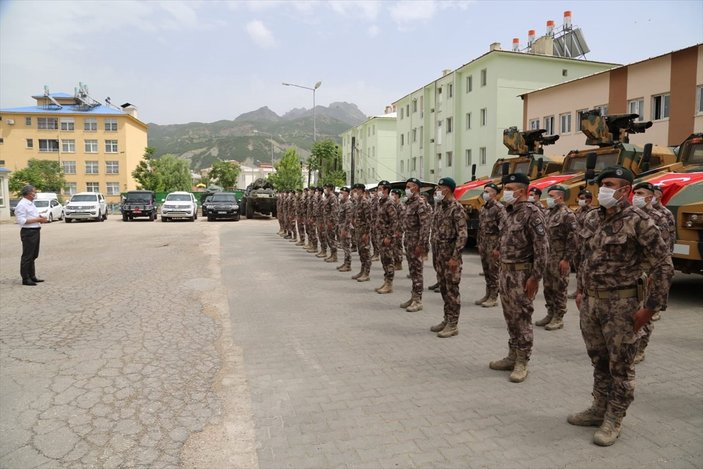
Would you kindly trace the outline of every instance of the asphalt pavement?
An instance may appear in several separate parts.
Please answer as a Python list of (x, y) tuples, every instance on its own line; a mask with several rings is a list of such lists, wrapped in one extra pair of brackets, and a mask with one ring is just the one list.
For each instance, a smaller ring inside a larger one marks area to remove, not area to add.
[[(408, 313), (397, 306), (410, 297), (407, 268), (397, 274), (394, 294), (380, 296), (372, 290), (383, 282), (380, 264), (374, 263), (370, 282), (358, 283), (349, 278), (360, 267), (355, 256), (351, 273), (343, 273), (277, 236), (277, 221), (263, 218), (233, 222), (123, 222), (113, 216), (105, 223), (45, 224), (37, 273), (47, 281), (37, 287), (23, 287), (18, 276), (20, 243), (17, 226), (0, 224), (0, 468), (108, 467), (295, 468), (322, 467), (661, 467), (674, 468), (703, 467), (703, 314), (702, 277), (676, 274), (667, 312), (657, 324), (644, 362), (637, 367), (637, 389), (618, 443), (607, 449), (591, 444), (593, 429), (568, 426), (565, 416), (590, 405), (591, 368), (578, 327), (577, 314), (571, 299), (563, 331), (536, 330), (530, 374), (522, 385), (509, 382), (507, 373), (489, 370), (488, 361), (505, 356), (508, 338), (500, 308), (480, 308), (472, 302), (484, 292), (477, 253), (466, 250), (461, 290), (464, 305), (456, 338), (439, 339), (428, 329), (442, 317), (440, 294), (425, 292), (423, 312)], [(536, 300), (535, 320), (545, 313), (541, 293)], [(435, 282), (430, 262), (425, 264), (426, 285)]]

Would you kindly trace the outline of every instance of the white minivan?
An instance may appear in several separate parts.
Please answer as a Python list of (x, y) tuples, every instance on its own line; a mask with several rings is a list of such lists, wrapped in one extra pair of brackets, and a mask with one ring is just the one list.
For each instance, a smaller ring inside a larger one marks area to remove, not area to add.
[(84, 220), (105, 221), (107, 218), (107, 205), (105, 200), (103, 194), (96, 192), (81, 192), (72, 196), (70, 200), (66, 205), (64, 209), (64, 217), (66, 223), (70, 223), (74, 220)]

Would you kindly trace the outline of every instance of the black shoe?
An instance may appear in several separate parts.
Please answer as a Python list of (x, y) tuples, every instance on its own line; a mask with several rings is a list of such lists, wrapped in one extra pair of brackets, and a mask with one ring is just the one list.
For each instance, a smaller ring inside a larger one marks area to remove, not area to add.
[(35, 278), (37, 277), (32, 277), (31, 280), (36, 283), (40, 283), (45, 281), (43, 279)]
[(36, 286), (37, 284), (37, 283), (30, 279), (27, 279), (22, 281), (22, 284), (28, 286)]

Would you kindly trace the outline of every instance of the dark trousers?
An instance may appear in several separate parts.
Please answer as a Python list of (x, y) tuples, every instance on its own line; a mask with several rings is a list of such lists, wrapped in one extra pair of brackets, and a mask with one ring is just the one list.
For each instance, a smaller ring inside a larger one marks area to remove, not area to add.
[(38, 258), (40, 245), (40, 228), (21, 228), (20, 235), (23, 249), (21, 259), (20, 271), (23, 280), (26, 280), (36, 278), (35, 267), (35, 259)]

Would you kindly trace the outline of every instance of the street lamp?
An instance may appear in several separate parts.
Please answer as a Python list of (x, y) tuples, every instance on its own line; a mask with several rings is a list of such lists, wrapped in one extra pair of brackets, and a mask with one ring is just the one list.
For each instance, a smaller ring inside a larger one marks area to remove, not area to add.
[[(291, 86), (309, 90), (313, 92), (313, 143), (317, 142), (316, 141), (316, 116), (315, 111), (316, 103), (315, 105), (316, 90), (321, 86), (322, 82), (318, 81), (311, 87), (295, 84), (282, 82), (282, 85), (287, 86)], [(311, 182), (311, 170), (309, 162), (308, 164), (308, 187)]]
[(272, 169), (273, 171), (274, 163), (274, 150), (273, 135), (267, 132), (261, 131), (254, 129), (253, 132), (255, 133), (259, 133), (270, 136), (271, 142), (271, 163)]

